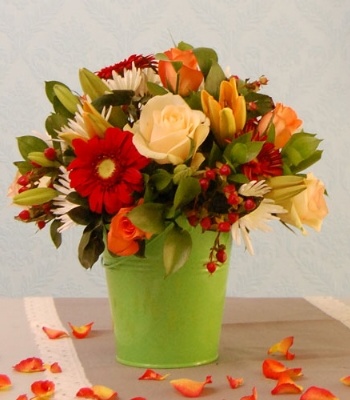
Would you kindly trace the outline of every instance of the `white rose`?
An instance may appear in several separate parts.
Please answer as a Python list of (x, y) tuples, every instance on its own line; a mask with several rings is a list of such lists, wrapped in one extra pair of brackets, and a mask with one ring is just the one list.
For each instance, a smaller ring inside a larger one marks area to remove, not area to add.
[(198, 148), (206, 138), (209, 132), (209, 122), (204, 113), (198, 110), (192, 110), (183, 99), (181, 96), (169, 93), (161, 96), (156, 96), (149, 100), (142, 110), (140, 118), (131, 129), (128, 125), (125, 129), (132, 131), (134, 133), (133, 142), (139, 153), (154, 160), (160, 164), (170, 163), (174, 165), (183, 163), (195, 154)]

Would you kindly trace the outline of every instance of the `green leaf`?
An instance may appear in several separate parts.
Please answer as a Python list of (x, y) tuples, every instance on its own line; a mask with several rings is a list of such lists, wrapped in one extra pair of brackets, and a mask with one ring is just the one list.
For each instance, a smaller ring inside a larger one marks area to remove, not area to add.
[(257, 141), (256, 142), (242, 143), (234, 143), (230, 150), (230, 153), (227, 155), (225, 151), (225, 157), (227, 157), (227, 161), (234, 166), (244, 164), (250, 161), (256, 157), (260, 152), (264, 143), (265, 142), (261, 142)]
[(79, 77), (82, 88), (85, 94), (89, 95), (92, 101), (99, 97), (103, 96), (109, 89), (101, 79), (97, 75), (85, 68), (79, 70)]
[(117, 106), (114, 106), (111, 111), (110, 116), (108, 121), (112, 126), (121, 128), (122, 129), (128, 122), (128, 118), (126, 114), (124, 112), (121, 107)]
[(67, 118), (72, 118), (74, 117), (74, 113), (71, 113), (61, 102), (58, 98), (57, 96), (56, 96), (53, 101), (53, 106), (55, 113), (59, 114)]
[(313, 156), (322, 140), (315, 138), (316, 134), (311, 134), (304, 132), (299, 132), (294, 134), (293, 134), (286, 144), (283, 148), (281, 154), (284, 162), (291, 166), (298, 166), (299, 164)]
[(248, 113), (247, 119), (263, 115), (272, 110), (273, 110), (274, 106), (274, 105), (273, 101), (271, 97), (267, 95), (255, 92), (250, 92), (247, 94), (245, 94), (245, 100), (247, 104), (249, 103), (253, 103), (256, 105), (256, 109), (253, 111), (250, 109)]
[(14, 196), (13, 199), (13, 203), (19, 205), (26, 206), (30, 206), (43, 204), (50, 201), (58, 195), (57, 191), (51, 188), (32, 188), (34, 189), (29, 189)]
[(201, 192), (201, 188), (198, 179), (191, 177), (187, 177), (180, 180), (178, 187), (175, 194), (174, 201), (174, 210), (178, 209), (183, 206), (188, 204), (191, 201)]
[(75, 204), (88, 208), (88, 200), (77, 193), (78, 192), (72, 191), (74, 192), (70, 192), (66, 197), (67, 200), (72, 203)]
[(21, 174), (23, 175), (32, 170), (33, 168), (32, 164), (26, 161), (18, 161), (13, 163), (17, 168), (20, 173)]
[(71, 92), (71, 90), (64, 85), (59, 84), (55, 84), (57, 85), (54, 85), (53, 90), (55, 94), (61, 103), (71, 114), (75, 114), (78, 105), (81, 104), (79, 98)]
[(100, 97), (96, 98), (92, 101), (92, 105), (96, 108), (97, 111), (101, 112), (104, 107), (116, 106), (129, 105), (131, 102), (135, 92), (131, 90), (114, 90), (114, 91), (104, 94)]
[(172, 181), (172, 176), (170, 173), (163, 169), (157, 169), (153, 175), (152, 174), (151, 180), (159, 193), (165, 190), (171, 185)]
[(57, 81), (46, 81), (45, 84), (45, 89), (46, 95), (50, 102), (53, 104), (54, 99), (56, 96), (55, 92), (54, 91), (54, 86), (57, 85), (63, 86), (69, 90), (68, 86), (61, 82)]
[(74, 208), (69, 211), (68, 212), (68, 216), (76, 223), (82, 225), (88, 225), (91, 220), (93, 217), (93, 215), (89, 209), (85, 207), (80, 206)]
[(51, 239), (53, 242), (56, 248), (59, 248), (62, 242), (62, 237), (61, 233), (58, 232), (58, 228), (62, 225), (61, 221), (54, 219), (51, 224), (50, 227), (50, 233)]
[[(57, 131), (61, 130), (63, 126), (65, 126), (66, 125), (68, 121), (67, 117), (64, 116), (60, 114), (54, 113), (52, 113), (52, 114), (48, 116), (45, 122), (45, 126), (46, 130), (51, 137), (53, 138), (57, 138), (58, 136)], [(54, 146), (55, 144), (57, 142), (54, 142)]]
[(181, 43), (180, 41), (176, 47), (181, 50), (185, 51), (188, 50), (192, 50), (193, 48), (193, 46), (183, 41), (181, 41)]
[(205, 87), (204, 85), (205, 90), (211, 94), (214, 98), (218, 99), (219, 95), (220, 85), (221, 82), (226, 79), (225, 73), (217, 62), (213, 62), (205, 80)]
[(217, 54), (214, 49), (204, 47), (201, 47), (193, 49), (193, 53), (194, 53), (198, 62), (199, 67), (205, 77), (207, 76), (213, 63), (218, 63), (218, 58)]
[(147, 86), (148, 90), (152, 96), (163, 95), (168, 93), (168, 91), (163, 87), (155, 83), (151, 82), (147, 82)]
[(165, 209), (165, 205), (160, 203), (144, 203), (132, 209), (127, 215), (131, 222), (140, 229), (146, 232), (153, 233), (153, 234), (162, 232), (165, 228), (164, 215)]
[(78, 248), (78, 257), (81, 264), (85, 269), (91, 268), (95, 262), (99, 259), (99, 256), (103, 253), (105, 246), (103, 240), (103, 226), (100, 224), (96, 225), (94, 223), (89, 225), (85, 228), (81, 239)]
[(190, 255), (192, 248), (192, 241), (191, 236), (188, 231), (181, 228), (177, 225), (174, 225), (166, 234), (164, 243), (163, 254), (163, 260), (165, 268), (166, 277), (173, 273), (177, 271), (184, 266)]
[(34, 151), (39, 151), (43, 152), (48, 146), (46, 142), (43, 140), (37, 137), (29, 135), (25, 136), (17, 137), (18, 148), (22, 157), (26, 160), (28, 159), (28, 154)]
[(311, 166), (320, 160), (322, 156), (323, 151), (319, 150), (316, 150), (311, 156), (302, 161), (296, 166), (291, 166), (291, 170), (293, 174), (299, 173), (299, 172), (303, 171)]
[(51, 167), (58, 168), (60, 165), (60, 163), (56, 161), (52, 161), (47, 158), (44, 154), (43, 152), (33, 151), (35, 152), (30, 152), (28, 155), (28, 159), (43, 167), (44, 167), (53, 168)]

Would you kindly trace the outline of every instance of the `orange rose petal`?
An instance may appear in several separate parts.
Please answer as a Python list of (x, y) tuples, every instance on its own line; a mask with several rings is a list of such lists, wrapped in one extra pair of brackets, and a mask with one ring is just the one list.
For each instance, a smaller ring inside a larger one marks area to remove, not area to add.
[(131, 399), (129, 400), (148, 400), (146, 398), (142, 397), (135, 397)]
[(55, 363), (54, 363), (49, 366), (50, 372), (55, 373), (61, 373), (62, 371), (61, 367), (60, 366), (56, 361)]
[(272, 389), (271, 394), (275, 395), (278, 394), (295, 394), (300, 393), (303, 391), (303, 387), (300, 386), (296, 384), (288, 374), (289, 373), (282, 373), (279, 378), (277, 383), (275, 387)]
[(163, 375), (160, 374), (151, 369), (147, 369), (144, 373), (144, 374), (137, 379), (142, 380), (159, 380), (157, 381), (164, 380), (168, 375), (169, 377), (169, 374)]
[(114, 391), (108, 387), (101, 385), (95, 385), (91, 387), (94, 394), (94, 399), (101, 400), (116, 400), (118, 395), (117, 396), (117, 392)]
[(256, 387), (253, 387), (252, 392), (252, 394), (247, 396), (243, 396), (240, 400), (257, 400), (258, 398), (257, 390)]
[(58, 330), (50, 328), (43, 326), (42, 329), (45, 332), (49, 339), (58, 339), (68, 337), (70, 336), (65, 332), (61, 330)]
[(52, 396), (55, 390), (55, 386), (54, 382), (47, 380), (42, 380), (40, 381), (36, 381), (32, 383), (31, 388), (32, 392), (37, 396), (40, 398), (40, 397), (44, 397), (49, 398), (47, 397)]
[(244, 381), (243, 378), (234, 378), (230, 376), (226, 376), (227, 379), (231, 388), (233, 389), (237, 388), (242, 385), (243, 385)]
[(326, 389), (318, 387), (312, 386), (307, 389), (300, 398), (300, 400), (338, 400), (340, 399)]
[(212, 383), (211, 376), (207, 376), (204, 382), (200, 382), (188, 379), (178, 379), (170, 381), (170, 384), (185, 397), (199, 397), (203, 390), (205, 385), (209, 383)]
[(28, 358), (21, 361), (13, 367), (16, 371), (25, 373), (40, 372), (45, 370), (45, 367), (41, 359), (36, 357), (31, 357), (33, 358)]
[(28, 400), (28, 398), (26, 394), (21, 394), (23, 395), (19, 395), (16, 399), (17, 400)]
[(7, 375), (3, 374), (0, 374), (0, 390), (4, 390), (10, 388), (12, 384), (10, 379)]
[(267, 359), (263, 361), (262, 368), (263, 373), (265, 377), (271, 379), (278, 380), (282, 373), (285, 373), (292, 378), (294, 378), (302, 375), (302, 368), (287, 368), (285, 365), (278, 361), (273, 359)]
[(340, 380), (344, 385), (349, 386), (350, 386), (350, 374), (349, 376), (345, 376), (341, 378), (340, 379)]
[(279, 353), (285, 356), (287, 360), (291, 360), (294, 359), (295, 355), (289, 352), (290, 347), (292, 346), (294, 341), (294, 337), (290, 336), (285, 338), (271, 346), (268, 350), (268, 354)]
[(77, 338), (80, 339), (84, 338), (90, 333), (93, 323), (93, 322), (90, 323), (85, 325), (79, 326), (72, 325), (70, 322), (69, 325), (71, 327), (73, 335)]

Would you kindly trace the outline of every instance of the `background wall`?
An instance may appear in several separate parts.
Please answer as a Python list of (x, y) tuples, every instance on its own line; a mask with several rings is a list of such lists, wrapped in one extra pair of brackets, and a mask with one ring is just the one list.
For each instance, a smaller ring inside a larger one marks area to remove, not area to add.
[(36, 232), (36, 226), (13, 221), (18, 210), (5, 195), (16, 171), (11, 163), (19, 158), (15, 137), (36, 132), (44, 132), (44, 120), (51, 110), (44, 92), (44, 80), (60, 80), (79, 92), (78, 69), (84, 67), (94, 71), (121, 60), (133, 53), (163, 52), (182, 39), (196, 46), (214, 47), (218, 52), (221, 65), (230, 67), (231, 73), (252, 79), (264, 74), (271, 80), (266, 91), (276, 99), (296, 109), (306, 131), (315, 132), (322, 138), (323, 159), (311, 170), (326, 183), (329, 194), (328, 203), (330, 212), (320, 234), (310, 231), (308, 236), (292, 234), (279, 224), (272, 224), (273, 232), (267, 234), (260, 232), (252, 234), (256, 255), (252, 257), (234, 245), (231, 263), (231, 273), (228, 294), (238, 296), (257, 296), (350, 295), (349, 239), (350, 235), (349, 175), (350, 49), (350, 2), (346, 0), (191, 0), (146, 0), (101, 0), (97, 1), (71, 0), (14, 0), (0, 4), (0, 191), (0, 296), (105, 296), (106, 292), (103, 270), (98, 264), (89, 272), (80, 267), (76, 257), (79, 229), (67, 232), (62, 246), (58, 251), (51, 244), (47, 230)]

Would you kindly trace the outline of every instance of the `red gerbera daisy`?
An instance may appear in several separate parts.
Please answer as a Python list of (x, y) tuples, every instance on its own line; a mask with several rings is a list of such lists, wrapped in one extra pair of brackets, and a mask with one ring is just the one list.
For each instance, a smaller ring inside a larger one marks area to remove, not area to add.
[(241, 166), (243, 174), (247, 176), (249, 180), (258, 180), (262, 178), (265, 178), (282, 175), (283, 171), (282, 166), (282, 160), (280, 152), (275, 148), (274, 144), (269, 142), (265, 142), (260, 152), (257, 157), (253, 160)]
[(124, 76), (124, 69), (131, 70), (132, 68), (132, 62), (136, 66), (134, 67), (142, 69), (147, 68), (151, 68), (155, 70), (157, 65), (157, 62), (153, 55), (144, 56), (140, 55), (131, 55), (130, 57), (122, 61), (111, 66), (106, 67), (102, 69), (96, 73), (100, 78), (107, 79), (112, 79), (112, 71), (115, 71), (119, 75)]
[(110, 214), (116, 214), (120, 208), (132, 205), (135, 200), (133, 197), (133, 192), (141, 192), (143, 189), (143, 178), (140, 170), (146, 166), (149, 162), (147, 158), (139, 154), (132, 142), (133, 133), (127, 131), (123, 131), (118, 128), (110, 128), (106, 130), (104, 139), (96, 136), (87, 141), (80, 139), (76, 139), (72, 142), (76, 156), (76, 159), (70, 163), (68, 167), (71, 187), (75, 189), (81, 196), (88, 198), (90, 208), (93, 212), (100, 213), (104, 211)]

